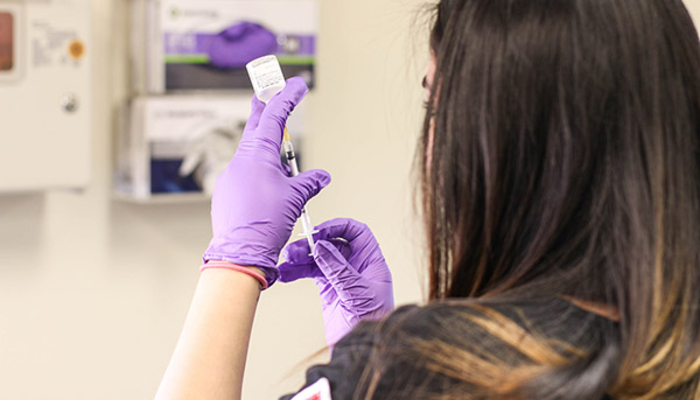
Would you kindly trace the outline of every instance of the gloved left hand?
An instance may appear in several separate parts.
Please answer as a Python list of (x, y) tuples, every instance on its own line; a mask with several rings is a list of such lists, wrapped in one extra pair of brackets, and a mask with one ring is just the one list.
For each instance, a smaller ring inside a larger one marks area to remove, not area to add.
[(235, 156), (218, 179), (214, 191), (211, 209), (213, 237), (204, 256), (204, 261), (227, 261), (239, 265), (257, 267), (265, 272), (268, 285), (272, 285), (278, 278), (279, 272), (276, 266), (282, 249), (289, 239), (296, 221), (300, 216), (304, 205), (331, 182), (330, 174), (322, 170), (311, 170), (292, 178), (282, 163), (280, 157), (283, 132), (288, 116), (309, 91), (302, 78), (293, 78), (288, 80), (286, 88), (276, 96), (266, 105), (255, 98), (252, 105), (252, 112)]
[(361, 320), (378, 320), (392, 312), (394, 308), (393, 288), (391, 274), (378, 243), (370, 229), (366, 225), (351, 219), (336, 219), (322, 223), (315, 228), (319, 231), (314, 236), (316, 243), (313, 254), (313, 258), (309, 256), (309, 245), (305, 238), (287, 246), (285, 250), (286, 262), (279, 266), (282, 282), (290, 282), (304, 278), (314, 278), (320, 292), (327, 344), (332, 347), (358, 324)]

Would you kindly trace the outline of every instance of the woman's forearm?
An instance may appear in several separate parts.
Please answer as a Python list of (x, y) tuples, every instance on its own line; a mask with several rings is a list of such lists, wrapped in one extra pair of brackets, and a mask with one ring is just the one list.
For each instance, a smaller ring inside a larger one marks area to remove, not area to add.
[(181, 336), (156, 396), (156, 400), (181, 400), (198, 399), (219, 400), (240, 400), (245, 363), (254, 316), (260, 291), (259, 282), (245, 274), (233, 271), (218, 269), (210, 269), (202, 272)]
[[(203, 256), (207, 269), (203, 272), (181, 336), (156, 398), (157, 400), (222, 399), (240, 399), (245, 360), (261, 283), (264, 288), (274, 283), (280, 274), (277, 267), (280, 252), (288, 240), (304, 205), (330, 183), (330, 174), (320, 170), (309, 171), (291, 178), (282, 167), (280, 155), (284, 130), (288, 116), (309, 90), (304, 81), (299, 77), (290, 79), (284, 89), (266, 104), (254, 97), (250, 116), (235, 155), (227, 167), (218, 177), (212, 200), (211, 210), (213, 238)], [(222, 259), (243, 265), (254, 265), (259, 268), (242, 269), (234, 265), (220, 266)], [(236, 271), (215, 269), (233, 267)]]

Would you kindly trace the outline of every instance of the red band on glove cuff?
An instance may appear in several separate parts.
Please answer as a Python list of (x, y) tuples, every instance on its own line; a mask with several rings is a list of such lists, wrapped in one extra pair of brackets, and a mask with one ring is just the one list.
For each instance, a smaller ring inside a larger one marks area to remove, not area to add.
[(268, 288), (268, 284), (266, 279), (262, 276), (249, 268), (244, 267), (233, 264), (227, 263), (208, 262), (200, 267), (200, 272), (209, 269), (225, 269), (243, 273), (252, 277), (257, 280), (260, 284), (261, 291)]

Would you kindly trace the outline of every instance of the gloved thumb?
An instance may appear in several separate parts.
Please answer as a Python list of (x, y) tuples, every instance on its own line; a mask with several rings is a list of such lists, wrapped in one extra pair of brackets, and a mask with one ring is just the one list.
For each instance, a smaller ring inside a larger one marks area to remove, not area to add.
[(363, 301), (369, 288), (368, 282), (351, 266), (343, 255), (332, 243), (324, 240), (318, 240), (315, 245), (313, 254), (315, 262), (325, 277), (335, 290), (340, 299), (348, 305)]
[(296, 188), (303, 198), (304, 203), (305, 203), (318, 194), (321, 190), (330, 184), (331, 180), (331, 176), (327, 171), (321, 170), (311, 170), (302, 173), (293, 178), (293, 186)]

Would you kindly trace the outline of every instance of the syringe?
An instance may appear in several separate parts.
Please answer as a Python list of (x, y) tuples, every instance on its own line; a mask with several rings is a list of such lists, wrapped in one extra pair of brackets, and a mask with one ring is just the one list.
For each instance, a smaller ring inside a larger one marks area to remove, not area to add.
[[(275, 55), (270, 55), (252, 61), (246, 65), (254, 89), (258, 99), (267, 104), (275, 95), (285, 88), (286, 82), (278, 60)], [(300, 172), (298, 166), (291, 138), (286, 127), (284, 129), (284, 138), (283, 142), (288, 164), (292, 171), (292, 176), (298, 176)], [(313, 252), (314, 246), (312, 226), (306, 206), (302, 210), (301, 218), (303, 229), (303, 234), (307, 237), (311, 251)]]
[[(284, 138), (283, 142), (285, 154), (287, 159), (287, 162), (291, 169), (293, 178), (294, 177), (298, 176), (300, 172), (296, 158), (293, 145), (287, 127), (284, 128)], [(307, 238), (310, 247), (311, 253), (313, 253), (314, 247), (312, 224), (306, 206), (303, 207), (301, 217), (302, 225), (304, 234)]]

